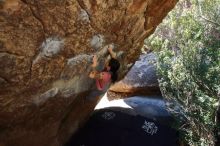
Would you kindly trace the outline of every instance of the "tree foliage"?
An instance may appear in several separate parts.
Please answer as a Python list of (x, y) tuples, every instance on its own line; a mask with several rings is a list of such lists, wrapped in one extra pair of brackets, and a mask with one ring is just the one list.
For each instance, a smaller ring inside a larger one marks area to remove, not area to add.
[[(217, 109), (220, 91), (220, 0), (180, 0), (176, 7), (167, 17), (152, 36), (144, 42), (146, 46), (158, 52), (158, 74), (160, 78), (159, 81), (162, 93), (167, 100), (174, 100), (182, 107), (183, 115), (186, 120), (181, 127), (181, 132), (182, 130), (184, 140), (188, 142), (188, 144), (195, 146), (205, 146), (214, 145), (215, 134), (213, 130), (217, 127), (215, 119), (215, 114)], [(180, 122), (182, 120), (177, 116), (176, 116)], [(169, 111), (173, 111), (171, 106)]]

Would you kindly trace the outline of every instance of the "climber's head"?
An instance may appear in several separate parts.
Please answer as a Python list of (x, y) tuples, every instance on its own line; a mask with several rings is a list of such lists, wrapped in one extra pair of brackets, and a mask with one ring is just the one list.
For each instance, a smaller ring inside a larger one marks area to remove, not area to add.
[(116, 81), (118, 76), (117, 77), (117, 72), (120, 67), (120, 64), (118, 60), (113, 58), (112, 57), (109, 61), (108, 66), (109, 70), (112, 74), (112, 77), (111, 78), (113, 83)]
[(111, 58), (108, 64), (109, 68), (110, 66), (110, 71), (112, 72), (116, 72), (120, 67), (120, 64), (118, 60), (113, 58)]

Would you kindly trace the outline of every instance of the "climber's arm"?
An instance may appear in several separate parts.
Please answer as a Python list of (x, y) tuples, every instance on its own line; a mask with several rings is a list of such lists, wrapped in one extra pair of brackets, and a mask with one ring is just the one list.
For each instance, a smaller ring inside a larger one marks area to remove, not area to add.
[(97, 71), (92, 71), (91, 73), (90, 71), (89, 77), (95, 79), (102, 79), (102, 75)]
[(113, 48), (111, 44), (108, 48), (108, 52), (109, 52), (111, 57), (115, 59), (116, 59), (117, 55), (113, 50)]
[(96, 55), (94, 55), (93, 58), (92, 62), (93, 60), (93, 64), (91, 66), (94, 68), (96, 68), (98, 64), (98, 60)]

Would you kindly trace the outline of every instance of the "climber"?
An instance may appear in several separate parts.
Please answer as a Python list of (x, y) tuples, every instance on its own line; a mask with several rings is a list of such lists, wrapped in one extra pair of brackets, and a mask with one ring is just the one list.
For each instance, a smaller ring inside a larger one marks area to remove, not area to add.
[(119, 69), (120, 65), (119, 61), (116, 58), (116, 54), (113, 50), (113, 46), (111, 44), (108, 48), (108, 51), (111, 57), (111, 59), (105, 63), (105, 67), (103, 71), (97, 71), (96, 67), (98, 66), (98, 60), (96, 54), (93, 58), (93, 65), (92, 63), (93, 70), (89, 75), (90, 78), (96, 79), (96, 86), (98, 90), (102, 90), (106, 89), (111, 82), (114, 83), (117, 79), (117, 70)]

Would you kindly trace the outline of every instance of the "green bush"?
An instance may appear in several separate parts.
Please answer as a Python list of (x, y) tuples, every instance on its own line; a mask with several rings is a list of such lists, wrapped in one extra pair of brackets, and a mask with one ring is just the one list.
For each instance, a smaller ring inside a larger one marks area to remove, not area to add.
[[(183, 124), (179, 116), (173, 113), (182, 125), (179, 127), (185, 141), (189, 144), (195, 146), (205, 146), (214, 145), (215, 137), (214, 130), (217, 126), (215, 120), (215, 116), (218, 104), (220, 88), (220, 14), (220, 0), (180, 0), (176, 8), (172, 11), (149, 39), (145, 40), (145, 45), (156, 51), (158, 55), (158, 62), (157, 71), (158, 71), (160, 87), (164, 97), (168, 100), (173, 100), (180, 105), (184, 116), (186, 120)], [(170, 111), (173, 111), (172, 107), (168, 107)]]

